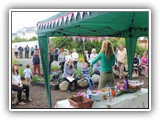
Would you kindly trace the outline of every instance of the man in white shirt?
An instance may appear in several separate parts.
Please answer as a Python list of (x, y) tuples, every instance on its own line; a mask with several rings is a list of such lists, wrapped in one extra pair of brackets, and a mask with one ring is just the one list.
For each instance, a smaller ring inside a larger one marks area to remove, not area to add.
[(79, 57), (77, 51), (76, 53), (76, 49), (73, 49), (72, 57), (73, 61), (74, 67), (75, 68), (77, 69), (77, 65), (78, 57)]
[(122, 44), (120, 44), (119, 47), (119, 49), (116, 56), (117, 57), (117, 61), (120, 72), (120, 74), (119, 78), (121, 79), (125, 76), (123, 75), (125, 64), (127, 57), (126, 49), (124, 48)]

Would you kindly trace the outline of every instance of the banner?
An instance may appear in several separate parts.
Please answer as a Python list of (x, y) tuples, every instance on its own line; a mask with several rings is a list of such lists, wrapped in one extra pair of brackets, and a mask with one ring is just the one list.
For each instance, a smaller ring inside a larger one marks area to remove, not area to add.
[(62, 22), (62, 18), (59, 18), (59, 24), (60, 26)]
[(63, 18), (65, 24), (67, 17), (68, 16), (66, 16)]
[(76, 19), (78, 12), (74, 12), (73, 15), (74, 13), (74, 18)]
[(83, 13), (85, 12), (80, 12), (80, 14), (81, 20), (83, 17)]
[(70, 22), (72, 15), (72, 13), (68, 15), (68, 21)]

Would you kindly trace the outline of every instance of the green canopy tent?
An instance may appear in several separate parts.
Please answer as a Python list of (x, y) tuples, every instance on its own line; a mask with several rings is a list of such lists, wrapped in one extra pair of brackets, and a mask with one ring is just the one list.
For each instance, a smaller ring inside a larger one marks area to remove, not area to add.
[(44, 72), (46, 90), (48, 98), (49, 107), (52, 107), (51, 98), (49, 78), (48, 56), (48, 41), (49, 37), (56, 36), (99, 36), (118, 37), (124, 37), (126, 41), (127, 56), (128, 62), (129, 79), (132, 79), (132, 75), (133, 65), (134, 55), (138, 36), (139, 37), (144, 36), (148, 36), (149, 16), (149, 12), (147, 11), (115, 11), (113, 12), (109, 11), (101, 12), (103, 11), (96, 12), (92, 11), (88, 11), (86, 12), (62, 12), (55, 15), (45, 20), (38, 22), (37, 24), (38, 32), (37, 30), (41, 57), (42, 61), (43, 72)]

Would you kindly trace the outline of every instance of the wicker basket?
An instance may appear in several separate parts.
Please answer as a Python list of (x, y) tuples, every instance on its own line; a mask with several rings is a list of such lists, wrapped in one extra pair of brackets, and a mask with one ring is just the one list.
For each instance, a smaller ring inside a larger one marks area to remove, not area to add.
[(78, 97), (70, 98), (68, 99), (70, 103), (70, 105), (74, 106), (76, 108), (91, 108), (93, 103), (93, 101), (92, 100), (82, 96), (76, 96)]
[(133, 86), (129, 85), (129, 89), (132, 89), (137, 90), (141, 89), (141, 86)]

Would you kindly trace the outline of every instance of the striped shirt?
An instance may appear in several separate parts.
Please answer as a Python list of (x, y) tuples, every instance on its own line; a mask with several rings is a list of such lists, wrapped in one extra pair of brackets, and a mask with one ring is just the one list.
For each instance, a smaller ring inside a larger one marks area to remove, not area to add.
[(85, 77), (90, 76), (90, 73), (89, 69), (85, 68), (82, 68), (82, 77)]

